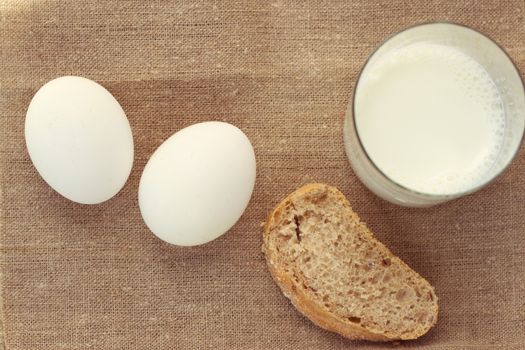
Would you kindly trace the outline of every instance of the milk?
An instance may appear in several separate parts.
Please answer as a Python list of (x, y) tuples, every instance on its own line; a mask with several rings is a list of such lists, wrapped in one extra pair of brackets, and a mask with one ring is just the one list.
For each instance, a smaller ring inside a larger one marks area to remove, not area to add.
[(356, 127), (362, 144), (370, 159), (389, 178), (400, 185), (421, 193), (440, 195), (454, 194), (472, 189), (485, 180), (501, 148), (505, 123), (505, 112), (499, 91), (486, 70), (474, 59), (452, 47), (425, 42), (421, 42), (390, 51), (382, 56), (372, 58), (362, 73), (355, 92), (354, 107)]

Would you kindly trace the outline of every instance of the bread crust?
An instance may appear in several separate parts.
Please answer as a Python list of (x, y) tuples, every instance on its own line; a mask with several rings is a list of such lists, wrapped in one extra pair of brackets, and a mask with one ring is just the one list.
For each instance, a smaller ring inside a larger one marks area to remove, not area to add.
[[(351, 210), (350, 204), (344, 195), (337, 188), (320, 183), (311, 183), (303, 186), (289, 195), (278, 204), (269, 215), (267, 220), (264, 226), (262, 250), (266, 258), (267, 264), (271, 275), (284, 294), (300, 312), (318, 326), (326, 330), (337, 333), (347, 338), (357, 340), (382, 341), (387, 341), (411, 339), (415, 339), (427, 332), (428, 330), (418, 333), (409, 333), (402, 336), (393, 336), (383, 333), (375, 333), (357, 324), (345, 321), (322, 307), (313, 301), (303, 289), (295, 285), (294, 281), (290, 278), (289, 274), (278, 266), (273, 258), (276, 253), (270, 250), (268, 244), (268, 238), (273, 227), (278, 223), (281, 214), (285, 209), (286, 206), (293, 202), (294, 198), (299, 197), (311, 192), (315, 192), (330, 191), (336, 195), (343, 206), (347, 207)], [(377, 247), (387, 256), (399, 262), (406, 269), (413, 271), (410, 267), (397, 257), (374, 237), (372, 232), (366, 229), (370, 234), (370, 239), (376, 240), (379, 243)], [(437, 321), (438, 309), (436, 301), (435, 311), (433, 309), (434, 321), (434, 325)], [(352, 211), (354, 220), (359, 221), (359, 217)]]

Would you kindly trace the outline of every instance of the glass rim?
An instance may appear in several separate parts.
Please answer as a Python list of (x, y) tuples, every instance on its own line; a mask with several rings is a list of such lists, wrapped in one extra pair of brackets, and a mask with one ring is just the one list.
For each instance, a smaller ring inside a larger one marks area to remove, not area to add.
[(359, 145), (368, 161), (377, 172), (388, 181), (401, 189), (410, 193), (428, 198), (439, 198), (443, 199), (450, 198), (457, 198), (474, 192), (488, 185), (497, 179), (509, 166), (516, 158), (524, 142), (525, 136), (525, 127), (521, 132), (520, 139), (517, 146), (507, 164), (493, 176), (489, 179), (467, 190), (452, 193), (438, 194), (427, 193), (415, 190), (399, 183), (384, 173), (372, 159), (363, 144), (357, 127), (355, 105), (357, 89), (364, 70), (378, 51), (382, 47), (393, 38), (407, 31), (420, 27), (435, 25), (446, 25), (458, 27), (464, 30), (470, 30), (480, 35), (496, 46), (507, 58), (519, 80), (525, 95), (525, 81), (522, 77), (516, 64), (505, 49), (493, 39), (487, 35), (469, 26), (458, 23), (446, 21), (433, 21), (415, 24), (404, 28), (389, 35), (377, 45), (364, 62), (357, 76), (351, 100), (352, 124)]

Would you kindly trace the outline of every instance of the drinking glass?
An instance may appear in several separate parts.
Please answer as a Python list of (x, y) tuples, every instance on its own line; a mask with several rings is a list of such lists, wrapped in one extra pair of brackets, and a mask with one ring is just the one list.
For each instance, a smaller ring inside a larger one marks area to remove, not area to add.
[[(519, 73), (515, 65), (503, 49), (491, 39), (475, 30), (462, 25), (450, 23), (429, 23), (408, 28), (390, 37), (372, 53), (366, 62), (357, 80), (352, 100), (348, 106), (345, 118), (344, 129), (344, 140), (346, 153), (356, 175), (370, 190), (383, 199), (399, 205), (414, 207), (425, 207), (445, 202), (474, 192), (487, 185), (506, 169), (518, 152), (523, 138), (525, 127), (525, 89)], [(356, 94), (364, 68), (389, 52), (418, 42), (422, 42), (445, 45), (461, 51), (474, 59), (485, 68), (499, 90), (505, 113), (505, 125), (503, 142), (499, 153), (493, 165), (481, 182), (460, 192), (445, 194), (430, 194), (419, 192), (398, 184), (382, 172), (369, 156), (363, 146), (356, 126), (354, 109)]]

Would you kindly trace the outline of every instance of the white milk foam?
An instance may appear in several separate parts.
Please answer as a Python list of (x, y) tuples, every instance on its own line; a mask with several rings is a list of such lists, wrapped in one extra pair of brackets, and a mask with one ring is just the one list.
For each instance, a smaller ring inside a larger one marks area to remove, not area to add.
[(500, 94), (494, 82), (485, 69), (474, 59), (458, 50), (448, 46), (423, 42), (396, 49), (369, 63), (361, 75), (354, 102), (356, 125), (361, 141), (370, 158), (382, 172), (395, 182), (407, 188), (423, 193), (441, 195), (452, 194), (470, 190), (475, 187), (486, 178), (500, 151), (505, 125), (505, 113)]

